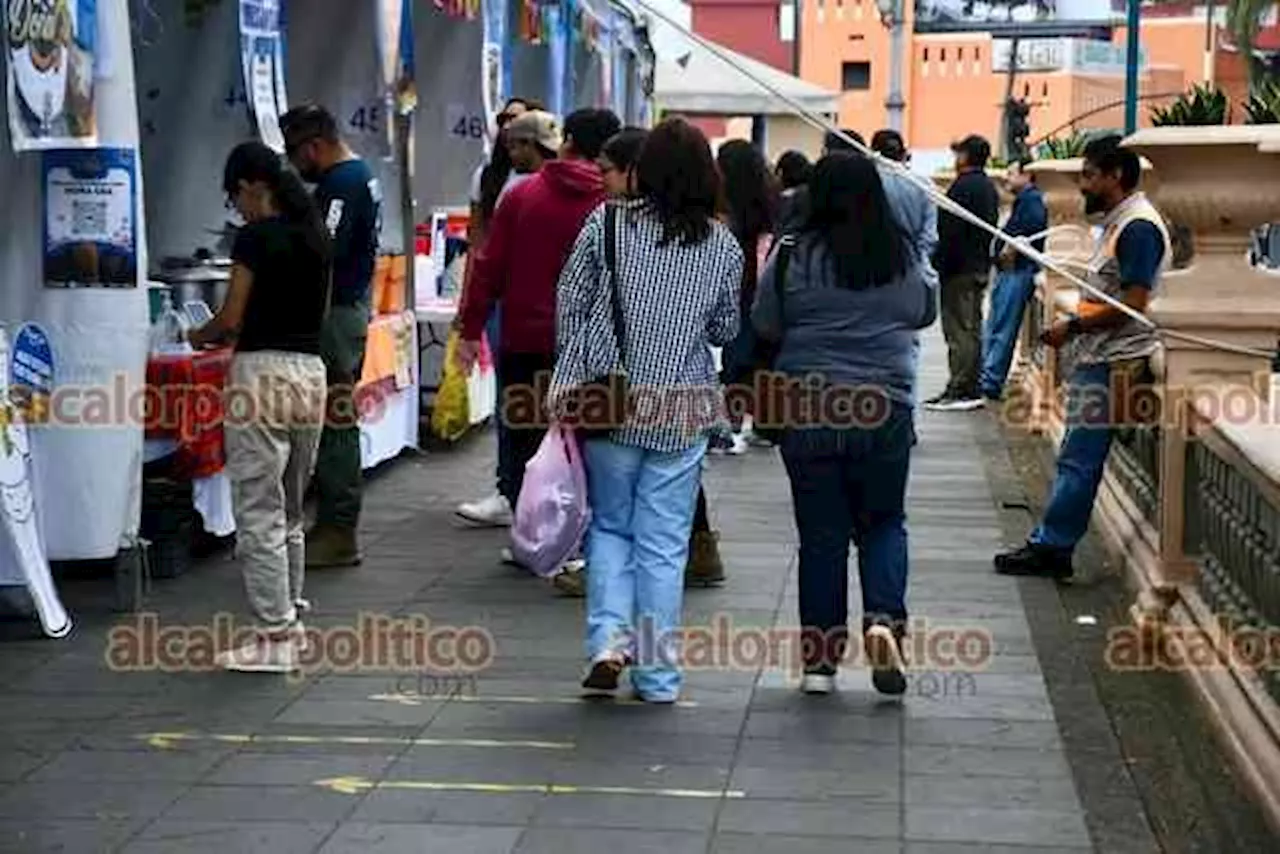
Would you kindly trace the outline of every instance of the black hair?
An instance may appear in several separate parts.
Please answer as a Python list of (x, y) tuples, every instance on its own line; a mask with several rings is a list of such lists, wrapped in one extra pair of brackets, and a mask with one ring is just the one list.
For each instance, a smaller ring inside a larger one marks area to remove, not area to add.
[[(858, 149), (849, 143), (841, 136), (833, 132), (826, 132), (824, 139), (824, 148), (826, 153), (843, 152), (861, 153)], [(860, 145), (865, 146), (865, 138), (854, 129), (841, 129), (840, 133), (855, 140)]]
[(601, 154), (620, 170), (624, 172), (633, 168), (637, 161), (649, 134), (647, 130), (637, 127), (626, 127), (609, 139), (602, 148)]
[(784, 190), (788, 190), (808, 184), (812, 173), (812, 164), (804, 154), (798, 151), (791, 150), (783, 153), (778, 159), (776, 170)]
[(609, 139), (619, 132), (621, 125), (619, 118), (611, 110), (586, 108), (571, 113), (564, 121), (564, 133), (566, 140), (571, 140), (573, 149), (581, 157), (593, 160), (599, 157), (602, 148)]
[(279, 118), (279, 125), (289, 147), (293, 148), (312, 139), (321, 139), (330, 143), (337, 143), (340, 138), (336, 119), (328, 110), (316, 104), (304, 104), (290, 110)]
[(675, 241), (688, 245), (700, 243), (709, 237), (716, 212), (720, 189), (720, 180), (706, 136), (697, 128), (682, 118), (671, 118), (664, 121), (651, 131), (638, 159), (636, 168), (639, 193), (661, 221), (663, 231), (660, 244), (665, 245)]
[(500, 133), (493, 147), (489, 161), (483, 168), (481, 173), (479, 205), (482, 223), (487, 224), (492, 217), (502, 190), (513, 168), (509, 153)]
[(873, 134), (870, 148), (887, 159), (898, 162), (903, 162), (906, 157), (907, 151), (904, 139), (898, 131), (891, 129), (882, 129)]
[(1141, 176), (1141, 162), (1137, 154), (1121, 145), (1122, 137), (1118, 135), (1110, 135), (1092, 141), (1087, 144), (1083, 154), (1084, 160), (1104, 174), (1114, 174), (1119, 173), (1121, 186), (1126, 192), (1134, 190), (1139, 184)]
[(514, 105), (519, 104), (525, 107), (526, 111), (542, 111), (546, 109), (539, 99), (528, 98), (520, 96), (516, 96), (508, 98), (500, 112), (504, 113)]
[(760, 236), (771, 231), (776, 210), (776, 195), (767, 162), (759, 150), (746, 140), (730, 140), (720, 147), (716, 158), (721, 177), (721, 184), (725, 208), (728, 215), (731, 228), (746, 252), (749, 247), (753, 250)]
[(991, 153), (990, 143), (980, 135), (970, 135), (952, 145), (952, 152), (964, 153), (967, 164), (970, 168), (984, 169), (989, 161)]
[(283, 218), (290, 224), (301, 230), (308, 246), (327, 261), (330, 257), (329, 235), (317, 204), (300, 177), (270, 148), (257, 140), (238, 144), (229, 154), (224, 167), (223, 190), (229, 196), (233, 196), (239, 191), (241, 182), (265, 184), (271, 192)]
[(870, 159), (843, 152), (837, 152), (822, 158), (815, 167), (810, 186), (810, 209), (804, 232), (825, 244), (842, 287), (858, 289), (888, 284), (904, 273), (907, 267), (907, 247), (903, 236), (893, 220), (877, 167)]

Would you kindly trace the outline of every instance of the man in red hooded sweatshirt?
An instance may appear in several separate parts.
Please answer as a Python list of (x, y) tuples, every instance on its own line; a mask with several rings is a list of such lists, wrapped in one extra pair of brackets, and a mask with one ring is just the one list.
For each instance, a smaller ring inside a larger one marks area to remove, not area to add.
[(545, 432), (544, 418), (534, 423), (516, 423), (530, 414), (527, 406), (510, 406), (505, 414), (502, 404), (512, 398), (508, 390), (538, 388), (538, 374), (553, 371), (555, 360), (556, 290), (559, 276), (587, 216), (606, 198), (602, 175), (596, 161), (605, 142), (620, 130), (620, 119), (608, 110), (582, 109), (567, 116), (562, 136), (556, 117), (541, 111), (529, 111), (508, 124), (504, 133), (509, 147), (533, 145), (548, 152), (558, 151), (558, 159), (548, 160), (539, 172), (506, 193), (494, 214), (484, 246), (473, 263), (472, 278), (460, 311), (462, 338), (457, 354), (464, 372), (469, 372), (478, 352), (479, 340), (494, 302), (502, 300), (498, 374), (501, 379), (499, 417), (507, 417), (509, 449), (500, 462), (499, 490), (514, 509), (523, 480), (525, 466), (537, 450)]

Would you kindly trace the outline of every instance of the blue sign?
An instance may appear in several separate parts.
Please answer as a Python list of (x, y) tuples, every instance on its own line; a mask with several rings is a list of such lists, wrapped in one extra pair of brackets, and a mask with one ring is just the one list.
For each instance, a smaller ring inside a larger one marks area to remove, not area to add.
[(47, 396), (52, 393), (54, 382), (54, 361), (47, 333), (38, 324), (28, 323), (20, 327), (12, 342), (9, 369), (9, 380), (11, 388), (22, 388), (31, 396)]
[(135, 152), (129, 149), (46, 150), (43, 157), (44, 223), (44, 282), (47, 287), (137, 287), (137, 198)]

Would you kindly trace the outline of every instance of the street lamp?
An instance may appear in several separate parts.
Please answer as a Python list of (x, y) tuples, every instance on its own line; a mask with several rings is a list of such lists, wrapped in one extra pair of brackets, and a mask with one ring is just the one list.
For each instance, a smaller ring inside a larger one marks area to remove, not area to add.
[(902, 8), (903, 0), (876, 0), (876, 5), (882, 23), (891, 33), (890, 60), (890, 82), (886, 102), (889, 128), (901, 133), (903, 122), (903, 112), (905, 104), (902, 92), (902, 81), (904, 42), (904, 30)]

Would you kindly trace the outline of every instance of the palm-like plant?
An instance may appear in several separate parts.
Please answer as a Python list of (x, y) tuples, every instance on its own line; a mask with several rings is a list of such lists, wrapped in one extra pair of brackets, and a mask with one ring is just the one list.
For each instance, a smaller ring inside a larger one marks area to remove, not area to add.
[(1051, 160), (1064, 160), (1083, 156), (1084, 150), (1089, 141), (1090, 136), (1076, 129), (1070, 136), (1062, 137), (1053, 137), (1046, 139), (1039, 145), (1037, 153), (1040, 159)]
[(1227, 124), (1229, 118), (1230, 106), (1226, 95), (1220, 90), (1205, 84), (1198, 84), (1189, 91), (1181, 95), (1167, 107), (1154, 107), (1151, 111), (1152, 124), (1156, 126), (1198, 126)]
[(1245, 58), (1247, 74), (1251, 91), (1257, 83), (1258, 75), (1257, 63), (1253, 55), (1258, 33), (1265, 17), (1275, 4), (1277, 0), (1228, 0), (1226, 7), (1226, 25), (1238, 48)]
[(1244, 105), (1248, 124), (1254, 125), (1263, 124), (1275, 124), (1280, 123), (1280, 81), (1274, 78), (1267, 78), (1255, 86), (1254, 93)]

